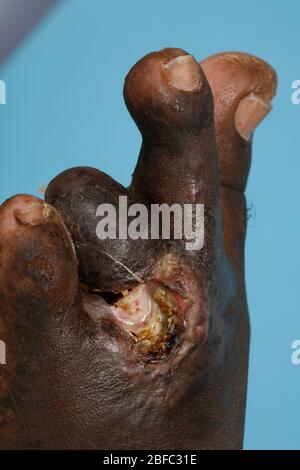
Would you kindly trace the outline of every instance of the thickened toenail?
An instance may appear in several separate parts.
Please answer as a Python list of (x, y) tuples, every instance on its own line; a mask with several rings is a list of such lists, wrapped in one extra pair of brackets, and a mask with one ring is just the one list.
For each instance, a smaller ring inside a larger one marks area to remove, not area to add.
[(32, 202), (34, 203), (17, 208), (14, 212), (14, 216), (18, 222), (25, 224), (32, 225), (37, 225), (43, 223), (47, 219), (49, 215), (51, 210), (50, 206), (42, 202)]
[(195, 59), (190, 55), (181, 55), (162, 65), (163, 69), (168, 76), (171, 83), (176, 89), (184, 91), (199, 91), (201, 88), (201, 78), (199, 66)]

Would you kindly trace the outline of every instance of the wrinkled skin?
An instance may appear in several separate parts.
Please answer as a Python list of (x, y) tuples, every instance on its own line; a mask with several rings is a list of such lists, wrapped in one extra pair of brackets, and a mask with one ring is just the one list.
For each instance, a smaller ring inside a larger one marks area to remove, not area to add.
[[(165, 49), (145, 56), (131, 70), (126, 78), (124, 90), (125, 102), (143, 137), (143, 143), (130, 188), (124, 188), (99, 170), (83, 167), (70, 169), (57, 176), (48, 186), (44, 201), (29, 195), (18, 195), (6, 201), (0, 210), (0, 338), (6, 342), (8, 364), (0, 367), (0, 448), (5, 449), (236, 449), (242, 448), (247, 378), (249, 324), (244, 279), (244, 248), (247, 214), (244, 194), (250, 165), (252, 132), (264, 114), (276, 89), (276, 76), (271, 67), (261, 60), (243, 53), (225, 53), (210, 57), (199, 64), (182, 49)], [(119, 195), (128, 195), (130, 203), (202, 203), (205, 207), (205, 240), (202, 250), (187, 251), (183, 240), (99, 240), (96, 235), (96, 208), (101, 202), (117, 204)], [(176, 304), (177, 324), (173, 338), (143, 347), (127, 330), (112, 309), (119, 293), (127, 289), (138, 289), (140, 284), (163, 287)]]

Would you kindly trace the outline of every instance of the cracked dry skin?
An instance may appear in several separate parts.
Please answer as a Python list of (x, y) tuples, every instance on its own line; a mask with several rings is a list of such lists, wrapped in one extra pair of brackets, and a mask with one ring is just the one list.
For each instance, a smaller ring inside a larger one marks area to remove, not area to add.
[[(5, 449), (235, 449), (242, 448), (247, 378), (249, 324), (244, 279), (244, 244), (247, 218), (244, 193), (250, 166), (252, 132), (269, 110), (276, 87), (276, 74), (268, 64), (248, 54), (234, 52), (218, 54), (198, 63), (185, 50), (168, 48), (145, 56), (130, 71), (125, 80), (124, 92), (125, 102), (143, 137), (142, 146), (130, 187), (125, 188), (99, 170), (87, 167), (72, 168), (58, 175), (48, 186), (44, 202), (30, 195), (18, 195), (6, 201), (0, 208), (0, 336), (7, 346), (7, 365), (0, 368), (0, 448)], [(200, 251), (186, 251), (185, 240), (99, 240), (96, 235), (96, 207), (102, 203), (117, 204), (120, 195), (128, 196), (129, 203), (204, 203), (205, 241)]]

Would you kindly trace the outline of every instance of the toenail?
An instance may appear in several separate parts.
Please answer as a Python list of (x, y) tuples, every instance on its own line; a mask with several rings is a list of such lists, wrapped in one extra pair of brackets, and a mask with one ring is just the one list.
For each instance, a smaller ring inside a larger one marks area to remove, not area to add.
[(235, 125), (236, 129), (239, 134), (244, 140), (249, 141), (251, 138), (254, 130), (270, 111), (272, 107), (269, 101), (267, 101), (259, 97), (252, 93), (241, 100), (236, 111), (235, 116)]
[(176, 89), (183, 91), (199, 91), (201, 88), (201, 78), (199, 66), (195, 59), (190, 55), (182, 55), (177, 57), (162, 65), (163, 70), (167, 73), (171, 83)]
[(14, 214), (15, 219), (19, 222), (24, 224), (33, 225), (37, 225), (43, 223), (48, 217), (51, 211), (50, 206), (42, 202), (34, 202), (23, 207), (15, 209)]

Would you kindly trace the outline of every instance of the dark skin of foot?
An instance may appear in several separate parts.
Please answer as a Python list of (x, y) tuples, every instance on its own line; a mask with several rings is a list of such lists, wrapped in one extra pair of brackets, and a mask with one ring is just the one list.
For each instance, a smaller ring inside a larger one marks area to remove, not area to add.
[[(125, 80), (124, 92), (125, 102), (143, 137), (142, 147), (130, 188), (125, 188), (100, 171), (86, 167), (73, 168), (57, 176), (48, 186), (44, 201), (29, 195), (18, 195), (6, 201), (0, 208), (0, 338), (6, 342), (8, 364), (0, 367), (0, 449), (237, 449), (242, 448), (247, 379), (249, 324), (244, 278), (244, 246), (247, 216), (244, 192), (250, 167), (252, 132), (267, 113), (276, 89), (276, 75), (272, 68), (260, 59), (241, 53), (224, 53), (213, 56), (198, 64), (192, 56), (180, 49), (165, 49), (145, 56), (131, 69)], [(202, 250), (190, 251), (185, 249), (185, 240), (100, 240), (96, 235), (96, 207), (102, 203), (117, 204), (119, 195), (128, 195), (129, 203), (160, 204), (204, 203), (205, 238)], [(139, 314), (132, 310), (136, 300), (142, 306), (149, 301), (152, 307), (150, 320), (141, 326)], [(133, 319), (129, 327), (126, 315)]]

